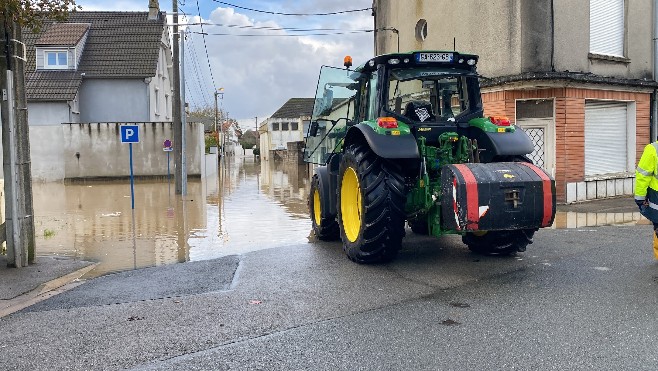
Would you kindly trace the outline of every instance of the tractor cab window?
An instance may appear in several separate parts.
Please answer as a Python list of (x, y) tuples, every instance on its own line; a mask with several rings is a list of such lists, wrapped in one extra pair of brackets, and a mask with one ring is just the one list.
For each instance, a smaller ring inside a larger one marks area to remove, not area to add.
[(341, 144), (347, 130), (348, 123), (352, 123), (356, 117), (355, 98), (360, 87), (360, 80), (364, 77), (361, 73), (333, 67), (323, 66), (319, 78), (311, 121), (305, 140), (305, 161), (320, 164), (325, 164), (330, 154), (334, 152)]
[(463, 115), (471, 110), (468, 89), (469, 83), (477, 83), (477, 78), (473, 76), (450, 74), (454, 71), (449, 70), (416, 68), (408, 69), (392, 70), (389, 75), (389, 82), (387, 110), (412, 121), (424, 123), (431, 122), (455, 122)]

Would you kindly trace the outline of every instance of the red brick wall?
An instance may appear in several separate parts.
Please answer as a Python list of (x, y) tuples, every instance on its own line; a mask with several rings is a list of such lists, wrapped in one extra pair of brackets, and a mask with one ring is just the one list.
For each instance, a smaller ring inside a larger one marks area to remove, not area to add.
[(515, 101), (519, 99), (535, 99), (540, 98), (555, 99), (556, 179), (556, 190), (558, 202), (566, 202), (566, 183), (584, 181), (584, 165), (585, 143), (584, 133), (585, 99), (600, 99), (636, 102), (636, 161), (638, 160), (645, 145), (649, 142), (650, 118), (650, 94), (618, 91), (575, 88), (552, 88), (550, 89), (520, 90), (512, 90), (484, 93), (482, 97), (485, 112), (485, 116), (502, 115), (514, 120), (515, 116)]

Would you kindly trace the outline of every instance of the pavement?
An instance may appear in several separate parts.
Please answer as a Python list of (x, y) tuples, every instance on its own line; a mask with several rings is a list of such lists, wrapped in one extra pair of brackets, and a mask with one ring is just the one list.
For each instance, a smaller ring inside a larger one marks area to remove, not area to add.
[[(71, 258), (56, 256), (38, 256), (35, 264), (21, 268), (11, 268), (7, 267), (6, 255), (0, 255), (0, 318), (31, 306), (56, 295), (71, 289), (83, 283), (80, 278), (97, 265), (93, 262), (82, 261)], [(631, 196), (591, 201), (567, 205), (558, 205), (557, 209), (558, 213), (625, 213), (638, 212)], [(173, 269), (164, 267), (145, 269)], [(158, 293), (153, 296), (157, 297), (164, 293)]]

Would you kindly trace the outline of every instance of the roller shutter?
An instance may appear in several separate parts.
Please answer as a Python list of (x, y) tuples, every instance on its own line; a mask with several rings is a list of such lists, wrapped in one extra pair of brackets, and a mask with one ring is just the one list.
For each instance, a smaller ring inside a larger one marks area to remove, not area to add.
[(622, 57), (624, 57), (624, 0), (590, 0), (590, 52), (592, 53)]
[(587, 101), (585, 105), (585, 176), (591, 176), (624, 172), (628, 171), (627, 134), (628, 130), (627, 119), (627, 103), (621, 102), (609, 102)]

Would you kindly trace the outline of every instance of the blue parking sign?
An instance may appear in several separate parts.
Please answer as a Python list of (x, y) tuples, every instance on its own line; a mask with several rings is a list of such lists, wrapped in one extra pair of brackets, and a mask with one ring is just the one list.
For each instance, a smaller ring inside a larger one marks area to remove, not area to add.
[(121, 143), (139, 143), (139, 125), (122, 125), (120, 127)]

